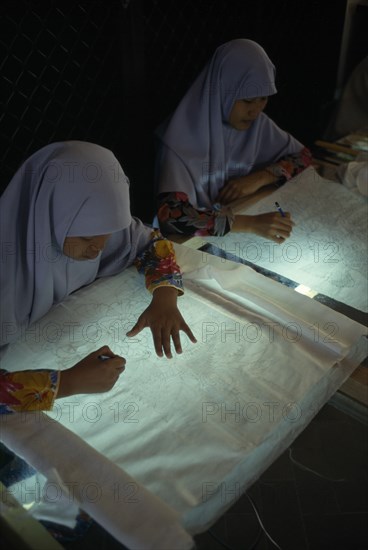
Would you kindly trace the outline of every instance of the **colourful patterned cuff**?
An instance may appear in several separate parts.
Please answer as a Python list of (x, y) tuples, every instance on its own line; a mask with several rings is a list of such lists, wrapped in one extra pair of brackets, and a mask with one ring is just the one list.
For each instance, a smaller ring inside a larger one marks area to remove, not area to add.
[(211, 209), (204, 209), (194, 208), (189, 201), (188, 197), (185, 193), (177, 192), (161, 193), (159, 196), (160, 206), (158, 210), (158, 218), (161, 230), (166, 234), (178, 233), (189, 237), (194, 236), (207, 236), (211, 235), (222, 236), (230, 231), (233, 221), (233, 215), (231, 210), (227, 207), (217, 204)]
[(51, 410), (58, 390), (60, 374), (59, 371), (43, 370), (32, 370), (13, 372), (8, 372), (3, 369), (0, 373), (0, 414), (8, 414), (14, 412), (44, 410)]
[(276, 184), (280, 184), (285, 182), (289, 180), (301, 172), (305, 169), (310, 165), (312, 161), (312, 157), (311, 153), (308, 148), (304, 147), (299, 153), (288, 155), (282, 158), (277, 162), (265, 168), (265, 170), (272, 174), (274, 176), (278, 178)]
[(151, 241), (149, 245), (135, 260), (135, 265), (140, 273), (144, 273), (146, 282), (146, 287), (151, 293), (157, 288), (164, 286), (168, 286), (175, 287), (179, 292), (179, 294), (183, 294), (183, 284), (180, 269), (176, 262), (175, 252), (172, 242), (164, 238), (158, 230), (151, 232)]
[(216, 203), (213, 207), (215, 213), (214, 220), (214, 224), (212, 234), (215, 236), (223, 236), (230, 231), (234, 221), (235, 216), (231, 208), (227, 206)]

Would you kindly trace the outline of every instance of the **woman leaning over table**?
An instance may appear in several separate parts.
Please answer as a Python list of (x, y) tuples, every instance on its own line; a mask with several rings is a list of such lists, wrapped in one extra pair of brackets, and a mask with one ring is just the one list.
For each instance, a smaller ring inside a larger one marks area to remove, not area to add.
[[(157, 355), (172, 357), (171, 344), (181, 354), (180, 330), (184, 331), (193, 342), (197, 341), (177, 308), (177, 296), (183, 293), (180, 270), (176, 262), (172, 244), (139, 220), (131, 216), (129, 200), (129, 183), (121, 167), (111, 151), (91, 143), (75, 141), (50, 144), (32, 155), (19, 169), (0, 199), (1, 219), (1, 353), (5, 352), (8, 345), (18, 340), (26, 328), (41, 319), (50, 309), (80, 287), (90, 284), (97, 278), (117, 274), (134, 263), (140, 272), (145, 274), (147, 288), (153, 295), (151, 303), (127, 335), (134, 336), (146, 327), (151, 329)], [(5, 413), (24, 410), (46, 410), (52, 408), (54, 399), (74, 394), (105, 392), (112, 388), (125, 368), (125, 359), (115, 354), (106, 345), (90, 354), (72, 367), (63, 371), (49, 370), (23, 370), (15, 372), (0, 371), (0, 412)], [(100, 355), (110, 358), (101, 362)]]

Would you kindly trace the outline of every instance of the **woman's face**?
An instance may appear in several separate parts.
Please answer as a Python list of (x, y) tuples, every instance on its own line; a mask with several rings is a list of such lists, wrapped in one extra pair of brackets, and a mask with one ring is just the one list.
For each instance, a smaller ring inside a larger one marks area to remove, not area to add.
[(231, 111), (229, 119), (229, 123), (234, 129), (242, 131), (248, 129), (252, 123), (264, 109), (268, 101), (268, 97), (258, 97), (256, 98), (243, 99), (235, 101)]
[(66, 237), (63, 246), (63, 254), (74, 259), (83, 261), (95, 259), (104, 248), (110, 235), (108, 234), (104, 235), (85, 237)]

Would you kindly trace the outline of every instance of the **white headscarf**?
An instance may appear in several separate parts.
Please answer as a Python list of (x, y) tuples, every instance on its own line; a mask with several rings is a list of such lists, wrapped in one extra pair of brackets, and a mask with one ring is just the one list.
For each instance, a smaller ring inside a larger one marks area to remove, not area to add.
[(303, 145), (277, 126), (264, 112), (258, 116), (249, 129), (242, 131), (232, 128), (228, 122), (234, 102), (241, 99), (270, 96), (276, 93), (274, 66), (261, 46), (251, 40), (237, 39), (224, 44), (217, 49), (212, 58), (188, 90), (170, 120), (165, 130), (161, 132), (161, 148), (158, 161), (158, 192), (182, 191), (186, 193), (193, 206), (211, 208), (225, 182), (232, 177), (239, 177), (271, 164), (285, 155), (295, 153), (303, 149)]
[[(129, 183), (121, 167), (111, 151), (91, 143), (75, 141), (50, 144), (32, 155), (19, 169), (0, 198), (1, 234), (1, 345), (18, 339), (22, 329), (41, 318), (55, 303), (59, 302), (76, 289), (93, 281), (97, 276), (114, 274), (132, 263), (140, 249), (148, 243), (150, 230), (137, 220), (131, 217), (129, 199)], [(75, 236), (82, 237), (111, 234), (103, 253), (93, 260), (78, 261), (66, 256), (62, 253), (65, 238)]]

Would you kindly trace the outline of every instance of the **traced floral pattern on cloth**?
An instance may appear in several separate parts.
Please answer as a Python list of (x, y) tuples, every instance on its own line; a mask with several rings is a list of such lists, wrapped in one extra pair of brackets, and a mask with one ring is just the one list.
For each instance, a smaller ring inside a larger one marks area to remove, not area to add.
[[(20, 411), (43, 410), (48, 410), (52, 409), (59, 382), (59, 371), (53, 370), (32, 370), (17, 372), (8, 372), (0, 369), (0, 414), (7, 414)], [(152, 231), (151, 240), (147, 248), (135, 259), (135, 265), (140, 273), (144, 273), (147, 289), (151, 292), (162, 286), (174, 286), (182, 295), (183, 291), (182, 277), (179, 266), (177, 265), (173, 246), (171, 242), (163, 238), (159, 231)]]

